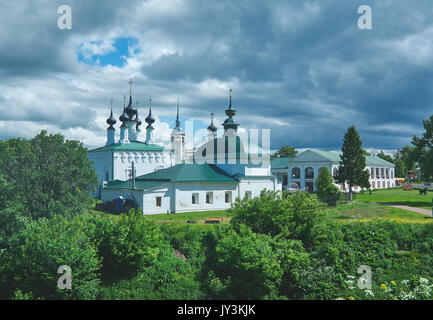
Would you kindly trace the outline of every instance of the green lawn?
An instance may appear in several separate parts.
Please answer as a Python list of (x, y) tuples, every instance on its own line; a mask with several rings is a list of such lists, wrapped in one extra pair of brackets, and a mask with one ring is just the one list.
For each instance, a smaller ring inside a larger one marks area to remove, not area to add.
[(427, 209), (432, 209), (432, 204), (433, 192), (428, 192), (426, 196), (419, 195), (419, 191), (415, 190), (411, 191), (405, 191), (401, 189), (390, 189), (386, 190), (379, 190), (373, 191), (371, 195), (367, 192), (363, 194), (360, 193), (356, 194), (356, 200), (364, 202), (372, 202), (391, 203), (399, 205), (403, 205)]
[(365, 202), (356, 200), (351, 203), (345, 204), (333, 209), (327, 210), (328, 214), (331, 219), (336, 219), (340, 221), (367, 220), (383, 220), (401, 222), (424, 223), (429, 223), (433, 222), (432, 218), (422, 214), (395, 208), (385, 206), (372, 202)]

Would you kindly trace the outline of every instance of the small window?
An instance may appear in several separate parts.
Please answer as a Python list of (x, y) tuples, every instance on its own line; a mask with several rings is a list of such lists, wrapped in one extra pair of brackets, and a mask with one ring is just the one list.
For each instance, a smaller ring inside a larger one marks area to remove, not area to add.
[(109, 175), (108, 171), (106, 171), (105, 180), (106, 181), (110, 180), (109, 179)]
[(194, 205), (199, 203), (199, 194), (197, 193), (193, 193), (192, 196), (192, 204), (194, 204)]
[(225, 203), (231, 203), (232, 199), (232, 193), (231, 191), (227, 191), (226, 193), (225, 191)]
[(161, 207), (162, 199), (162, 197), (156, 197), (156, 207)]
[(246, 191), (245, 194), (245, 198), (248, 200), (252, 198), (252, 194), (251, 191)]
[(206, 195), (206, 204), (213, 204), (213, 193), (211, 192), (207, 192)]

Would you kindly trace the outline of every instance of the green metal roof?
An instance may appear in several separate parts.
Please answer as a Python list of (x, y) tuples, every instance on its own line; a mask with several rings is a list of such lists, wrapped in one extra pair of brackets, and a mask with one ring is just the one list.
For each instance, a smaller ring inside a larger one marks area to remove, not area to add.
[[(104, 187), (104, 189), (132, 189), (132, 180), (125, 181), (115, 180), (116, 181), (111, 181), (107, 183)], [(156, 186), (161, 185), (167, 183), (167, 181), (137, 181), (136, 179), (135, 186), (135, 190), (146, 190)]]
[(152, 181), (157, 180), (161, 181), (182, 182), (234, 182), (239, 182), (227, 173), (215, 165), (210, 164), (186, 163), (180, 164), (164, 169), (163, 169), (144, 175), (137, 177), (135, 181)]
[[(321, 156), (330, 161), (336, 163), (340, 162), (340, 155), (343, 153), (339, 151), (328, 151), (313, 149), (308, 149), (308, 151), (310, 151), (317, 154), (317, 155)], [(365, 156), (366, 160), (366, 165), (368, 166), (372, 166), (376, 165), (381, 166), (393, 166), (395, 165), (391, 163), (376, 156)]]
[(277, 158), (271, 159), (271, 168), (274, 169), (283, 169), (288, 168), (288, 161), (292, 159), (288, 157), (279, 157), (281, 158)]
[(164, 147), (153, 144), (147, 144), (143, 142), (135, 141), (134, 142), (126, 143), (120, 144), (122, 143), (117, 143), (109, 146), (105, 146), (97, 149), (89, 150), (89, 152), (99, 151), (112, 150), (117, 150), (121, 151), (122, 150), (143, 151), (160, 151), (164, 150)]
[(238, 173), (232, 176), (233, 177), (239, 180), (239, 179), (246, 178), (260, 178), (258, 179), (266, 178), (270, 179), (269, 178), (273, 179), (276, 177), (272, 175), (268, 176), (269, 175), (247, 175), (240, 173)]

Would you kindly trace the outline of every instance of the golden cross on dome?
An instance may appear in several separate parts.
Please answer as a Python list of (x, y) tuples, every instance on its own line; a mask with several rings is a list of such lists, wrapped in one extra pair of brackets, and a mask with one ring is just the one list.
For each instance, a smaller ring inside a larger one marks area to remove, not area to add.
[(132, 95), (132, 86), (133, 82), (131, 78), (129, 81), (130, 89), (130, 95)]
[(230, 97), (232, 97), (232, 89), (228, 90), (230, 91)]
[(151, 107), (152, 100), (150, 96), (149, 100), (150, 106)]

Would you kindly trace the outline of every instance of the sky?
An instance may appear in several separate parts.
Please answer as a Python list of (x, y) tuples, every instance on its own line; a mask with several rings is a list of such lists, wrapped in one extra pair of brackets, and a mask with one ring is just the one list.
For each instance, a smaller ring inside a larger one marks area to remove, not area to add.
[[(106, 123), (112, 98), (114, 116), (118, 119), (123, 107), (123, 95), (129, 95), (129, 79), (133, 80), (132, 95), (143, 121), (148, 112), (149, 98), (152, 97), (152, 113), (156, 119), (155, 137), (159, 144), (168, 145), (176, 113), (176, 102), (179, 98), (182, 127), (185, 120), (194, 120), (195, 128), (207, 128), (212, 111), (220, 132), (228, 102), (229, 88), (233, 89), (233, 106), (237, 110), (236, 119), (243, 129), (270, 129), (271, 150), (286, 145), (302, 148), (341, 149), (342, 139), (349, 126), (355, 125), (367, 150), (395, 150), (411, 142), (412, 135), (423, 133), (422, 120), (433, 115), (433, 7), (430, 0), (378, 0), (295, 0), (289, 1), (229, 0), (89, 1), (20, 0), (14, 1), (0, 0), (0, 139), (15, 137), (31, 138), (45, 128), (52, 133), (63, 133), (67, 139), (80, 140), (88, 148), (103, 146), (106, 141)], [(72, 30), (59, 30), (57, 22), (61, 15), (57, 11), (60, 5), (70, 5), (72, 14)], [(359, 5), (369, 5), (372, 10), (372, 30), (358, 29)]]

